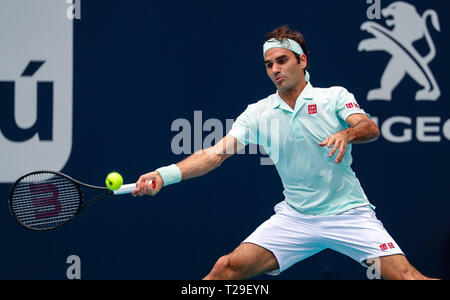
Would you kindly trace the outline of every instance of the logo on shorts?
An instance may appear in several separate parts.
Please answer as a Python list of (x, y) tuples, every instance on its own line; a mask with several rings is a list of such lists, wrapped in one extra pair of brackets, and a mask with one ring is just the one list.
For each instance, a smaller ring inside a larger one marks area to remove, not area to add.
[(315, 105), (308, 105), (308, 110), (309, 114), (316, 114), (317, 112), (317, 105), (313, 104)]

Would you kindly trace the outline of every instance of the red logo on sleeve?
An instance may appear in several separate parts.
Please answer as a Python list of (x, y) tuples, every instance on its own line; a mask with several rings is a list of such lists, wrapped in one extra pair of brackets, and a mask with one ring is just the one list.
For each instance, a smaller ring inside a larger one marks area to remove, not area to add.
[(308, 110), (309, 114), (316, 114), (317, 112), (317, 105), (313, 104), (315, 105), (308, 105)]
[(382, 244), (381, 246), (380, 244), (380, 248), (383, 252), (384, 251), (388, 250), (388, 246), (386, 244)]
[(354, 102), (356, 103), (354, 103), (355, 107), (359, 109), (361, 107), (357, 104), (359, 103)]
[(391, 250), (392, 249), (395, 248), (394, 244), (392, 242), (387, 244)]
[(352, 103), (347, 103), (346, 106), (349, 110), (350, 109), (354, 107), (354, 104)]

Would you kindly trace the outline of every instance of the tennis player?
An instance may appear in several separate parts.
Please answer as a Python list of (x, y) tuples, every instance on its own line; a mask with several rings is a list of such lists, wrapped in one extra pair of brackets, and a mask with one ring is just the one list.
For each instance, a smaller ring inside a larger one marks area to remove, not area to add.
[[(260, 226), (231, 253), (220, 258), (205, 279), (247, 279), (263, 273), (277, 275), (297, 263), (325, 249), (332, 249), (348, 256), (367, 267), (378, 262), (379, 272), (384, 279), (427, 279), (408, 262), (403, 252), (378, 219), (351, 167), (352, 160), (351, 151), (352, 144), (371, 142), (379, 137), (378, 127), (358, 104), (353, 95), (343, 87), (317, 88), (312, 86), (307, 68), (308, 62), (308, 49), (302, 34), (283, 26), (266, 35), (263, 50), (267, 74), (277, 88), (276, 93), (248, 107), (237, 119), (229, 133), (213, 147), (199, 151), (180, 162), (143, 175), (138, 180), (133, 195), (156, 195), (163, 187), (185, 180), (204, 175), (220, 166), (225, 160), (250, 143), (262, 145), (271, 158), (276, 154), (275, 165), (283, 183), (285, 200), (275, 205), (275, 214)], [(156, 189), (152, 190), (149, 184), (150, 179), (156, 182)], [(278, 126), (263, 126), (265, 122), (277, 122)]]

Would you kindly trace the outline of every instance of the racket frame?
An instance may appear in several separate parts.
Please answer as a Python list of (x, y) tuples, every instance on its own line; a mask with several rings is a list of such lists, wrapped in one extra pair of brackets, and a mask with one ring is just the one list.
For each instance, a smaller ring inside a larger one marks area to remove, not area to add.
[[(8, 201), (10, 211), (15, 220), (23, 227), (29, 230), (38, 231), (48, 231), (53, 230), (65, 225), (71, 221), (80, 213), (82, 209), (88, 206), (94, 202), (104, 197), (114, 195), (114, 192), (105, 187), (96, 186), (84, 183), (77, 180), (63, 173), (54, 171), (44, 170), (39, 171), (35, 171), (22, 176), (18, 179), (16, 181), (11, 188)], [(47, 228), (33, 228), (29, 226), (22, 223), (16, 215), (13, 209), (12, 204), (12, 199), (15, 188), (22, 179), (29, 176), (42, 173), (48, 173), (57, 175), (63, 177), (67, 179), (73, 183), (77, 189), (79, 196), (79, 202), (78, 207), (75, 213), (71, 218), (55, 227)], [(105, 193), (98, 196), (92, 199), (85, 203), (84, 202), (83, 192), (81, 187), (91, 188), (97, 190), (105, 191)]]

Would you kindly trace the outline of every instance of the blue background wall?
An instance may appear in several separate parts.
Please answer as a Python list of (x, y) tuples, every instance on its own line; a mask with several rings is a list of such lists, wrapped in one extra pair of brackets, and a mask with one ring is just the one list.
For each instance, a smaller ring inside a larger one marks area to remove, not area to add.
[[(448, 69), (450, 65), (448, 36), (450, 4), (446, 1), (410, 1), (420, 14), (429, 9), (437, 10), (442, 31), (437, 32), (427, 23), (438, 54), (429, 65), (443, 93), (436, 102), (415, 101), (415, 94), (421, 87), (407, 75), (394, 92), (392, 102), (367, 101), (367, 92), (379, 86), (381, 76), (390, 58), (386, 52), (358, 52), (358, 43), (372, 36), (359, 29), (366, 20), (367, 1), (260, 1), (256, 2), (210, 1), (181, 2), (163, 1), (95, 1), (83, 0), (80, 20), (74, 20), (73, 144), (70, 158), (62, 171), (87, 183), (103, 185), (106, 174), (112, 170), (120, 171), (128, 183), (135, 182), (142, 173), (179, 161), (187, 156), (172, 154), (170, 141), (178, 133), (171, 131), (172, 121), (181, 118), (194, 122), (194, 111), (202, 111), (203, 122), (212, 117), (221, 120), (234, 119), (249, 105), (275, 92), (275, 88), (265, 73), (262, 56), (262, 39), (267, 32), (285, 23), (303, 33), (308, 43), (311, 81), (315, 87), (343, 86), (353, 93), (361, 106), (381, 122), (393, 116), (405, 116), (412, 119), (412, 126), (396, 125), (397, 134), (407, 127), (413, 130), (412, 142), (392, 143), (384, 137), (373, 143), (353, 146), (353, 167), (370, 201), (377, 206), (377, 215), (415, 267), (427, 275), (444, 278), (450, 278), (450, 224), (448, 213), (450, 206), (448, 193), (449, 141), (442, 133), (442, 126), (450, 117)], [(128, 196), (104, 199), (83, 212), (71, 223), (55, 231), (41, 233), (22, 229), (9, 214), (7, 199), (11, 184), (0, 184), (0, 230), (2, 245), (0, 249), (0, 279), (66, 279), (67, 256), (74, 254), (81, 257), (82, 279), (198, 279), (206, 275), (220, 256), (230, 252), (260, 224), (272, 215), (274, 205), (283, 200), (282, 185), (274, 166), (260, 166), (260, 155), (235, 155), (209, 175), (166, 188), (155, 198), (135, 198)], [(338, 253), (327, 250), (299, 263), (276, 278), (263, 275), (258, 279), (366, 279), (366, 270), (356, 262)], [(440, 131), (441, 143), (422, 143), (416, 137), (416, 117), (437, 116), (441, 118)], [(427, 53), (426, 43), (422, 40), (416, 47)], [(384, 0), (380, 2), (384, 8), (392, 2)]]

